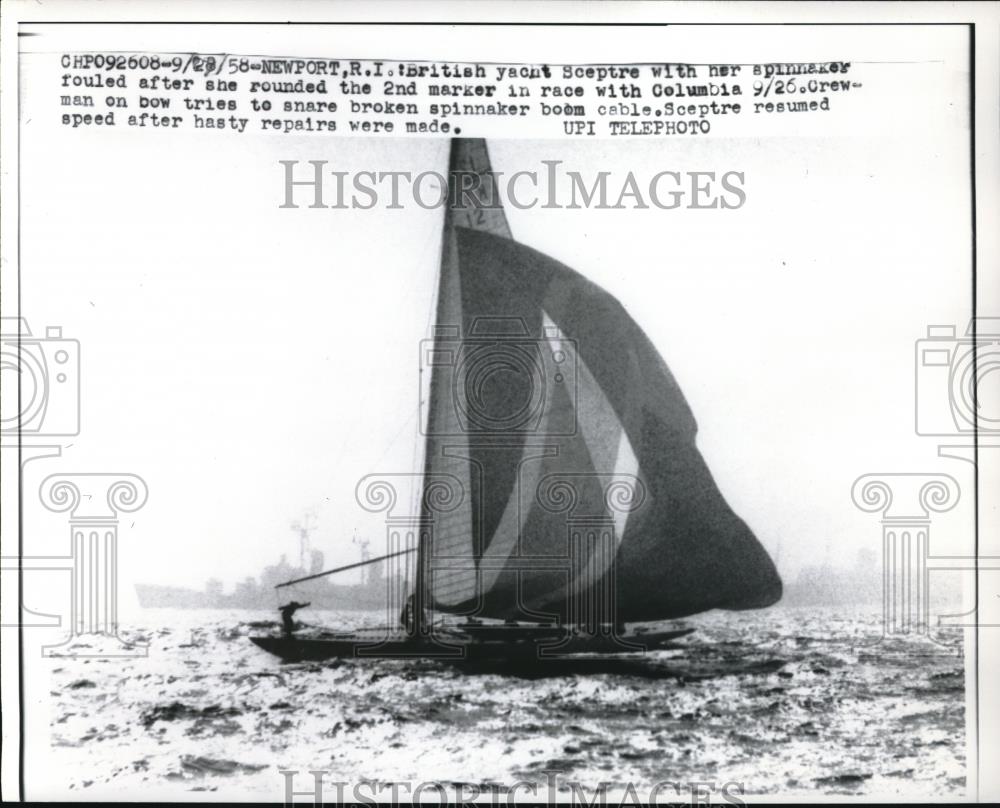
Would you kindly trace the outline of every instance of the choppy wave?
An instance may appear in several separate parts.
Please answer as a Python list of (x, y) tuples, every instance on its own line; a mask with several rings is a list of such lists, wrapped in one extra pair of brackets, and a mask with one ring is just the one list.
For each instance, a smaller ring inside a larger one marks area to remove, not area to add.
[[(643, 789), (661, 781), (741, 783), (745, 794), (941, 796), (965, 793), (965, 681), (961, 648), (920, 640), (883, 642), (879, 615), (802, 608), (702, 615), (685, 623), (698, 629), (677, 648), (624, 664), (568, 664), (533, 678), (490, 669), (469, 670), (434, 661), (360, 660), (284, 664), (250, 644), (247, 635), (276, 628), (271, 614), (147, 610), (145, 626), (131, 633), (151, 644), (146, 659), (53, 660), (52, 787), (88, 798), (193, 798), (208, 790), (217, 798), (280, 800), (285, 792), (281, 770), (326, 770), (331, 781), (512, 783), (525, 780), (543, 782), (555, 770), (561, 783)], [(358, 616), (303, 614), (306, 618), (344, 627)]]

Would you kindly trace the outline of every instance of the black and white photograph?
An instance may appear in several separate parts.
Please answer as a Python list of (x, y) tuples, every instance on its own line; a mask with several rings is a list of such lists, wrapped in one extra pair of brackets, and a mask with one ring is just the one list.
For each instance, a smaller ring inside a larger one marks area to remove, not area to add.
[(2, 799), (16, 801), (392, 804), (745, 805), (761, 802), (988, 802), (998, 799), (996, 675), (1000, 552), (996, 507), (1000, 462), (1000, 287), (997, 232), (1000, 9), (994, 4), (432, 3), (14, 3), (0, 11), (2, 407)]

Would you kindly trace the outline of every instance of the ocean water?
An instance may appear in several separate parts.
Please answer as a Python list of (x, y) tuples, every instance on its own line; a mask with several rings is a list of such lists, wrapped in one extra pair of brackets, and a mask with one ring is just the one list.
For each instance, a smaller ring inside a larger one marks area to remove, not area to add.
[[(907, 798), (965, 795), (965, 677), (960, 645), (941, 645), (917, 637), (904, 641), (882, 639), (881, 613), (825, 608), (777, 608), (758, 612), (710, 613), (669, 625), (697, 628), (675, 648), (617, 668), (579, 666), (532, 678), (486, 670), (468, 671), (437, 661), (357, 660), (284, 664), (247, 640), (277, 615), (266, 613), (149, 609), (122, 635), (149, 641), (148, 656), (136, 659), (52, 659), (51, 757), (46, 791), (94, 799), (185, 799), (282, 800), (288, 769), (296, 791), (312, 790), (311, 770), (325, 771), (324, 782), (367, 783), (369, 788), (435, 782), (499, 795), (516, 782), (536, 783), (563, 799), (605, 788), (609, 801), (631, 788), (643, 799), (656, 783), (711, 783), (717, 796), (724, 783), (737, 794), (797, 797), (862, 795)], [(380, 616), (303, 612), (302, 621), (338, 627), (377, 622)]]

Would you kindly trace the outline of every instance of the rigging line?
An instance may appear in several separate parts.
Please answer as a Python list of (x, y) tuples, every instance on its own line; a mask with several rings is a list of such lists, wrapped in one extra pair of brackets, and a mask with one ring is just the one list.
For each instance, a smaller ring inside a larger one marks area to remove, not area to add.
[(417, 406), (412, 410), (406, 419), (389, 442), (381, 456), (375, 461), (369, 469), (368, 473), (373, 473), (376, 468), (386, 458), (410, 423), (419, 412), (420, 406), (419, 401)]
[[(421, 246), (416, 254), (418, 259), (415, 265), (419, 268), (423, 263), (430, 250), (437, 235), (432, 228), (424, 238)], [(415, 413), (411, 412), (389, 443), (385, 451), (372, 466), (378, 466), (385, 458), (409, 423)], [(414, 297), (419, 288), (420, 271), (411, 274), (417, 279), (416, 286), (408, 285), (403, 293)], [(431, 305), (423, 332), (425, 336), (429, 335), (433, 314), (434, 301), (432, 292)], [(342, 455), (349, 441), (356, 437), (355, 431), (348, 431), (343, 440), (338, 454)], [(420, 402), (420, 390), (418, 390), (418, 400), (417, 409), (419, 412)], [(438, 146), (437, 157), (439, 158), (443, 147)], [(419, 422), (416, 434), (420, 435)]]
[[(413, 467), (416, 468), (416, 457), (422, 433), (419, 417), (420, 410), (423, 403), (421, 397), (422, 389), (418, 389), (417, 404), (393, 436), (382, 454), (369, 469), (369, 474), (376, 469), (390, 452), (416, 415), (417, 416), (416, 437), (412, 459)], [(422, 264), (425, 257), (433, 245), (436, 235), (432, 229), (425, 238), (419, 251), (417, 265)], [(433, 320), (435, 303), (435, 293), (432, 289), (432, 298), (423, 332), (425, 337), (429, 334)], [(445, 145), (437, 147), (435, 160), (438, 161), (443, 151), (450, 148), (450, 141), (445, 141)], [(411, 513), (417, 498), (411, 491)], [(418, 278), (420, 273), (414, 273)]]
[[(439, 256), (435, 273), (434, 274), (434, 285), (432, 289), (432, 296), (431, 303), (427, 313), (427, 321), (425, 325), (425, 334), (429, 335), (432, 327), (437, 305), (437, 295), (440, 285), (441, 268), (440, 257), (440, 246), (438, 252)], [(438, 148), (435, 157), (435, 164), (439, 164), (450, 152), (451, 148), (451, 139), (444, 141), (443, 145)], [(431, 237), (438, 237), (443, 239), (444, 233), (444, 221), (435, 234), (432, 230)], [(447, 201), (445, 205), (445, 222), (448, 212)], [(446, 188), (444, 192), (449, 193), (450, 189)]]
[[(437, 243), (437, 258), (435, 270), (432, 274), (432, 283), (424, 333), (425, 338), (436, 339), (433, 329), (439, 304), (440, 290), (443, 274), (442, 257), (447, 235), (449, 187), (445, 185), (444, 192), (446, 196), (442, 221), (436, 232), (429, 229), (428, 245)], [(419, 525), (414, 533), (412, 549), (416, 551), (412, 566), (412, 593), (416, 598), (418, 627), (422, 627), (425, 608), (428, 604), (426, 598), (426, 583), (424, 579), (424, 556), (428, 550), (427, 544), (430, 540)], [(414, 440), (413, 466), (417, 474), (426, 475), (428, 468), (428, 443), (422, 439), (424, 431), (420, 415), (418, 419)], [(424, 478), (422, 475), (420, 482), (411, 489), (410, 513), (419, 519), (422, 515), (422, 494)], [(436, 165), (444, 161), (447, 171), (453, 144), (451, 138), (446, 138), (435, 150), (434, 161)], [(428, 399), (427, 432), (430, 428), (431, 384), (433, 370), (427, 378), (426, 393)], [(422, 366), (418, 379), (418, 402), (422, 403), (425, 390)], [(411, 570), (407, 563), (407, 574)]]
[(274, 588), (277, 589), (299, 583), (315, 579), (336, 573), (353, 569), (379, 562), (398, 556), (413, 552), (413, 549), (404, 549), (389, 554), (339, 567), (295, 579), (277, 584)]
[[(431, 338), (437, 304), (437, 296), (440, 284), (441, 267), (440, 262), (440, 247), (439, 245), (437, 266), (433, 274), (430, 300), (423, 334), (425, 338)], [(411, 467), (416, 474), (422, 474), (420, 452), (423, 434), (422, 424), (418, 415), (414, 439)], [(410, 505), (410, 514), (416, 514), (420, 504), (422, 486), (418, 483), (411, 488)], [(435, 149), (434, 164), (438, 164), (450, 154), (451, 140), (447, 139)], [(426, 241), (421, 251), (421, 259), (436, 239), (443, 238), (443, 226), (436, 231), (430, 230)], [(418, 403), (422, 405), (425, 392), (422, 366), (418, 379)], [(426, 393), (429, 397), (429, 388)]]

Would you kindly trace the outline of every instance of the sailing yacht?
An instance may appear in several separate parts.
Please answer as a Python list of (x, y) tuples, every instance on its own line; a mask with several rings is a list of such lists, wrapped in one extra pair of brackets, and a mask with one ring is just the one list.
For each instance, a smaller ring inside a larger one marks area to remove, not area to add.
[(415, 581), (405, 620), (379, 637), (353, 632), (251, 637), (259, 647), (287, 659), (316, 659), (337, 656), (415, 656), (546, 659), (575, 654), (632, 654), (668, 646), (687, 629), (629, 630), (629, 624), (667, 621), (714, 609), (744, 610), (768, 607), (781, 599), (782, 585), (773, 562), (746, 524), (726, 503), (696, 445), (697, 423), (674, 377), (650, 340), (614, 297), (573, 270), (515, 240), (500, 201), (484, 139), (452, 139), (434, 330), (419, 359), (430, 378), (423, 423), (424, 463), (419, 530), (413, 546), (390, 554), (415, 553)]

